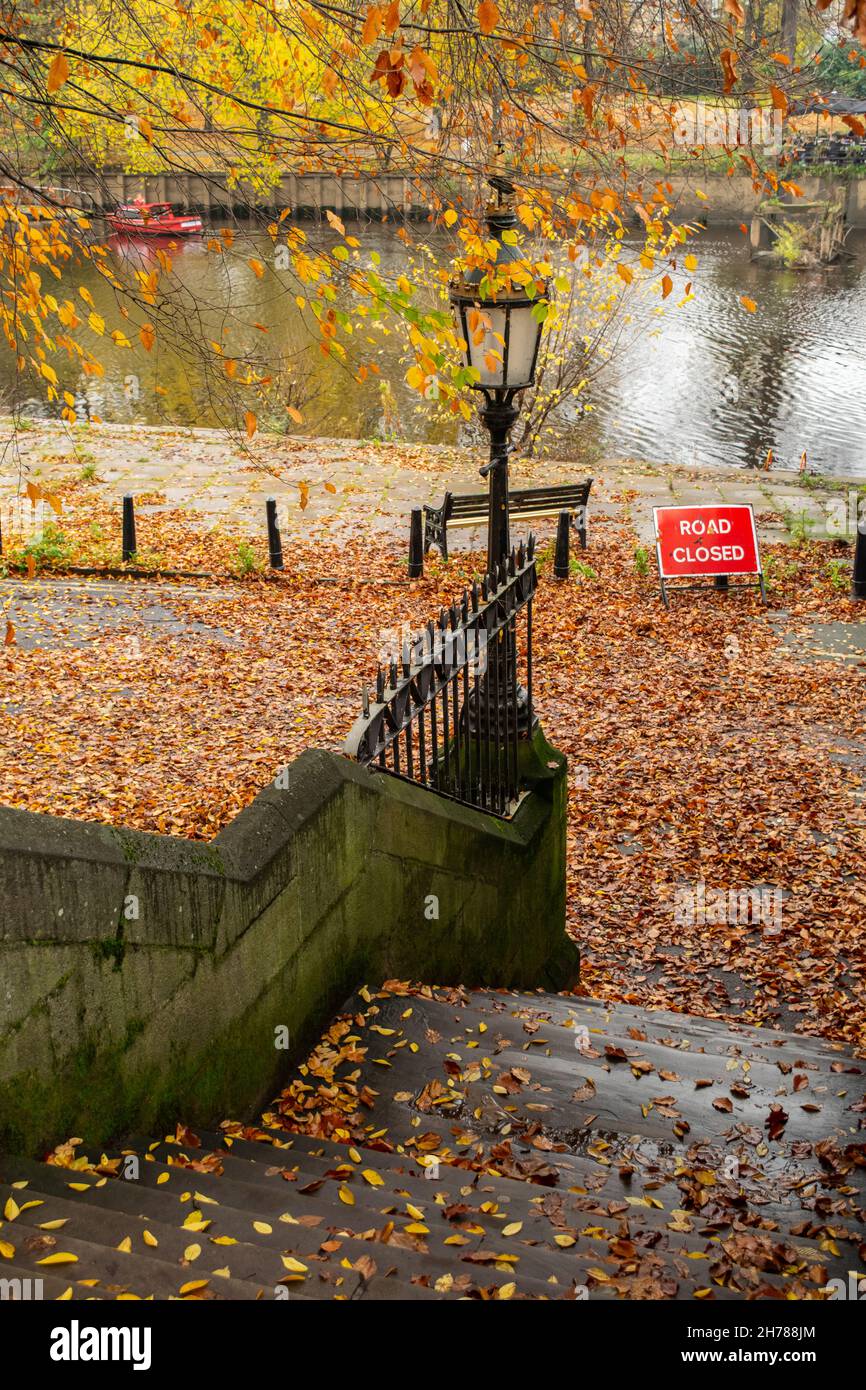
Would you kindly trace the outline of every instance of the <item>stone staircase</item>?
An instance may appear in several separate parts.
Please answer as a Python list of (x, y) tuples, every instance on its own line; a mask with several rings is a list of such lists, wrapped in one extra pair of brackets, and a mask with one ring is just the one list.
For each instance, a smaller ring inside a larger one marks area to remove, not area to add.
[(49, 1164), (9, 1156), (0, 1160), (0, 1279), (42, 1279), (44, 1298), (404, 1299), (409, 1298), (827, 1298), (829, 1281), (866, 1271), (866, 1231), (863, 1226), (865, 1065), (831, 1042), (566, 996), (406, 987), (393, 982), (378, 992), (359, 991), (257, 1126), (227, 1121), (213, 1131), (183, 1128), (165, 1139), (133, 1138), (118, 1152), (70, 1168), (73, 1150), (61, 1149)]

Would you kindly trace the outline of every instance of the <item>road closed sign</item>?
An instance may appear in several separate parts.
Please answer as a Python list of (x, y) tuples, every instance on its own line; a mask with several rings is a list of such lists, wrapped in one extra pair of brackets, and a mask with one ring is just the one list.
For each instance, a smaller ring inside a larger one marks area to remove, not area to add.
[(759, 577), (763, 593), (762, 573), (753, 510), (749, 504), (659, 507), (654, 509), (658, 564), (663, 596), (666, 603), (665, 580), (738, 576)]

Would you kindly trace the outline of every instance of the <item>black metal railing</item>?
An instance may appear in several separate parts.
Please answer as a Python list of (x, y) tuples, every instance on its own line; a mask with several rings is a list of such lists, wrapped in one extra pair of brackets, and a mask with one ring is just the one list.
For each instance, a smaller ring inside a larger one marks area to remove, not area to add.
[(381, 770), (501, 817), (510, 816), (520, 800), (520, 742), (528, 737), (535, 722), (532, 705), (532, 604), (537, 584), (534, 537), (500, 565), (498, 572), (487, 576), (418, 633), (405, 635), (397, 654), (378, 669), (374, 699), (365, 687), (363, 710), (343, 748), (344, 753), (373, 770)]

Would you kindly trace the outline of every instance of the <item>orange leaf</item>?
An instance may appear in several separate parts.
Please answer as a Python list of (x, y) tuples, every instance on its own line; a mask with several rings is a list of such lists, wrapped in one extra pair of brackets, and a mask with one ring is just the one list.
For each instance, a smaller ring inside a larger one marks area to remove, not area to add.
[(499, 10), (494, 0), (481, 0), (477, 13), (479, 27), (482, 34), (487, 35), (493, 32), (500, 20)]
[(304, 482), (299, 482), (297, 486), (298, 486), (300, 496), (299, 505), (301, 510), (303, 510), (307, 507), (309, 498), (309, 486)]
[(155, 342), (156, 335), (152, 326), (149, 323), (142, 326), (139, 333), (140, 340), (146, 351), (150, 352)]
[(11, 621), (7, 620), (6, 625), (4, 641), (4, 646), (10, 646), (15, 645), (15, 626)]
[(740, 296), (740, 301), (743, 306), (748, 312), (753, 313), (756, 311), (757, 305), (752, 299), (744, 295), (745, 296)]
[(57, 91), (67, 81), (69, 74), (69, 67), (67, 57), (62, 53), (58, 53), (52, 61), (49, 70), (47, 85), (47, 92), (51, 94)]
[(724, 49), (720, 54), (720, 58), (725, 78), (723, 90), (726, 95), (733, 89), (737, 79), (736, 66), (738, 60), (738, 55), (730, 49)]
[(384, 17), (383, 8), (377, 5), (373, 5), (368, 8), (362, 35), (362, 44), (368, 45), (375, 41), (382, 29)]
[(661, 283), (662, 287), (662, 295), (663, 299), (668, 297), (673, 287), (673, 283), (671, 278), (669, 275), (665, 274), (662, 279)]
[(739, 0), (724, 0), (723, 7), (724, 11), (732, 16), (737, 24), (743, 23), (745, 18), (744, 10)]
[(247, 411), (244, 417), (247, 435), (251, 440), (256, 432), (257, 426), (257, 417), (253, 412)]
[(303, 424), (303, 417), (300, 411), (292, 405), (287, 407), (287, 412), (293, 421), (298, 424)]
[(788, 108), (788, 102), (786, 94), (777, 85), (771, 85), (770, 89), (773, 108), (780, 111), (783, 117), (787, 114)]

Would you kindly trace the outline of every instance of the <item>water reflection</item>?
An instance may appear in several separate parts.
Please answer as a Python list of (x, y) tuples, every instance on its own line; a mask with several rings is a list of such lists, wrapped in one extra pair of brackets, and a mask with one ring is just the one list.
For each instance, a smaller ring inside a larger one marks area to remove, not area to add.
[[(843, 475), (866, 473), (863, 443), (866, 432), (866, 233), (851, 235), (855, 260), (826, 273), (777, 271), (751, 264), (742, 232), (711, 229), (697, 243), (698, 271), (678, 270), (663, 314), (651, 298), (637, 299), (628, 344), (594, 383), (585, 406), (567, 400), (555, 421), (554, 453), (588, 460), (605, 455), (702, 465), (753, 466), (772, 448), (778, 466), (796, 467), (804, 449), (814, 470)], [(207, 373), (195, 345), (203, 336), (223, 344), (227, 355), (252, 354), (263, 369), (278, 361), (293, 364), (298, 384), (290, 401), (304, 413), (303, 433), (359, 438), (391, 433), (410, 439), (455, 440), (457, 427), (452, 421), (434, 421), (403, 381), (402, 343), (396, 333), (363, 345), (363, 353), (379, 362), (386, 388), (373, 379), (362, 386), (322, 355), (295, 301), (295, 288), (273, 271), (271, 240), (255, 234), (237, 237), (232, 256), (215, 257), (199, 239), (171, 243), (112, 237), (108, 245), (120, 279), (131, 283), (138, 271), (150, 272), (167, 253), (173, 262), (169, 300), (174, 342), (169, 351), (159, 338), (150, 353), (136, 341), (131, 352), (94, 336), (92, 346), (106, 369), (102, 378), (83, 378), (72, 361), (57, 366), (61, 387), (105, 421), (210, 425), (236, 421), (243, 408), (220, 363)], [(359, 230), (364, 253), (378, 251), (384, 271), (403, 269), (406, 251), (393, 226)], [(114, 290), (89, 266), (76, 279), (89, 291), (109, 327), (119, 323)], [(10, 355), (0, 354), (0, 386), (9, 402), (18, 386)], [(19, 399), (25, 411), (46, 414), (46, 404), (35, 391)], [(691, 279), (696, 297), (682, 308), (675, 305)], [(750, 315), (739, 301), (744, 294), (757, 302), (758, 312)], [(261, 278), (250, 265), (252, 257), (267, 265)], [(280, 427), (286, 415), (261, 424)]]

